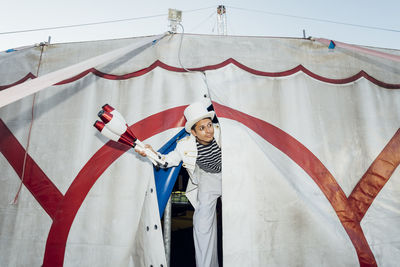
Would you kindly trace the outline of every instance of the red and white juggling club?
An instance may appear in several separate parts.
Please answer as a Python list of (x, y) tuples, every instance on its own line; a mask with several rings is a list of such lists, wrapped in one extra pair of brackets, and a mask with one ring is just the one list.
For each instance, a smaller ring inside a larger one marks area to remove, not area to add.
[(112, 114), (104, 110), (100, 110), (102, 111), (99, 111), (98, 116), (105, 124), (107, 128), (108, 128), (113, 132), (118, 135), (121, 135), (126, 132), (127, 128), (127, 126), (125, 122)]
[[(139, 146), (141, 145), (143, 146), (141, 143), (129, 128), (125, 121), (125, 120), (119, 112), (114, 109), (111, 113), (103, 109), (98, 114), (101, 120), (105, 123), (107, 128), (108, 128), (113, 132), (118, 135), (123, 136), (127, 139), (131, 139), (135, 144)], [(110, 106), (106, 104), (105, 106), (112, 107)]]
[[(121, 141), (124, 140), (130, 142), (132, 147), (136, 147), (137, 150), (145, 152), (147, 157), (151, 160), (154, 165), (158, 166), (162, 166), (166, 167), (167, 164), (162, 160), (160, 156), (155, 153), (151, 150), (145, 147), (143, 143), (138, 140), (137, 138), (129, 128), (121, 114), (109, 105), (107, 104), (102, 107), (104, 108), (98, 113), (99, 118), (103, 121), (105, 127), (101, 130), (108, 129), (104, 132), (108, 134), (110, 132), (116, 135), (117, 137), (114, 136), (112, 140), (119, 138), (117, 142), (126, 143)], [(110, 110), (111, 112), (107, 111)]]
[[(96, 121), (94, 125), (95, 128), (100, 131), (101, 135), (102, 134), (111, 140), (133, 147), (136, 147), (136, 144), (133, 139), (129, 136), (123, 135), (119, 135), (108, 128), (104, 122), (100, 121)], [(149, 157), (150, 161), (155, 165), (157, 166), (160, 164), (151, 157)], [(138, 150), (144, 150), (138, 147), (137, 147)], [(98, 116), (101, 118), (103, 117)]]
[(104, 122), (100, 121), (97, 120), (94, 125), (95, 128), (103, 135), (111, 140), (118, 142), (134, 147), (135, 145), (132, 141), (121, 136), (119, 136), (111, 131), (106, 127)]
[(119, 119), (124, 122), (125, 125), (126, 123), (126, 122), (122, 115), (114, 108), (108, 104), (106, 104), (102, 106), (102, 110), (106, 111), (112, 114)]

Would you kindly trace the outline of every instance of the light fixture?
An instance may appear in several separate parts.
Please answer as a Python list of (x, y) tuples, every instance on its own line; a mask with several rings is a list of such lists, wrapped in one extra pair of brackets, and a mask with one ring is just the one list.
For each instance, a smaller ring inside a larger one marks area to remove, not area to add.
[(182, 11), (174, 9), (169, 9), (168, 14), (168, 19), (170, 23), (171, 32), (176, 33), (176, 29), (178, 24), (182, 21)]

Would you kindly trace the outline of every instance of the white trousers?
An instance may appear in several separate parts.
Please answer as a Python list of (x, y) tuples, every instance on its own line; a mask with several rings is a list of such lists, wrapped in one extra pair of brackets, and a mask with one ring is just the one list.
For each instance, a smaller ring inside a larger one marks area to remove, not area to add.
[(198, 206), (194, 211), (193, 220), (193, 230), (195, 250), (196, 264), (197, 267), (218, 267), (217, 235), (217, 229), (216, 206), (217, 200), (221, 195), (221, 173), (209, 173), (204, 171), (197, 167), (195, 173), (198, 178), (198, 196), (197, 194)]

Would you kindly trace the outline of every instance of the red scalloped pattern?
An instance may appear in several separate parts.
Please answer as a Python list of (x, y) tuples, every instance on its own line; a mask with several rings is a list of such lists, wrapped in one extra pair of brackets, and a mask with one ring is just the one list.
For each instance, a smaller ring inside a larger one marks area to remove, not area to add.
[(26, 76), (19, 80), (11, 84), (7, 85), (0, 86), (0, 91), (8, 88), (22, 83), (29, 79), (33, 79), (37, 77), (36, 76), (30, 72), (26, 75)]
[[(292, 69), (280, 72), (265, 72), (253, 69), (245, 65), (244, 65), (232, 58), (230, 58), (218, 64), (206, 66), (198, 68), (191, 68), (190, 71), (200, 71), (215, 70), (226, 66), (232, 64), (248, 72), (258, 76), (275, 77), (283, 77), (292, 75), (299, 72), (302, 72), (315, 79), (324, 82), (334, 84), (345, 84), (353, 82), (363, 77), (373, 83), (383, 88), (390, 89), (400, 89), (400, 84), (391, 84), (378, 80), (371, 76), (363, 70), (350, 77), (341, 79), (332, 79), (318, 75), (308, 69), (302, 65), (299, 65)], [(94, 68), (89, 69), (73, 77), (63, 80), (55, 85), (60, 85), (70, 83), (80, 79), (90, 73), (105, 79), (116, 80), (124, 80), (144, 75), (157, 67), (163, 68), (163, 69), (175, 72), (188, 72), (184, 69), (171, 66), (164, 63), (158, 60), (149, 66), (138, 71), (120, 75), (108, 74), (100, 71)], [(25, 77), (18, 81), (8, 85), (0, 86), (0, 91), (13, 86), (24, 82), (28, 79), (36, 78), (36, 76), (29, 72)]]

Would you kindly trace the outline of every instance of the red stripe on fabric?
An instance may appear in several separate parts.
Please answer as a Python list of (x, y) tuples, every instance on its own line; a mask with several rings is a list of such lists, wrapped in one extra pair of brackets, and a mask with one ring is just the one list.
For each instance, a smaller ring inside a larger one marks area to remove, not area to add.
[(77, 212), (82, 204), (88, 193), (102, 173), (117, 159), (125, 152), (129, 149), (129, 147), (112, 141), (111, 140), (95, 153), (82, 169), (72, 183), (65, 195), (63, 200), (58, 208), (58, 212), (52, 223), (47, 240), (42, 267), (63, 266), (65, 250), (66, 244), (70, 229), (75, 218)]
[[(374, 78), (364, 71), (361, 71), (353, 76), (341, 79), (333, 79), (321, 76), (309, 70), (302, 65), (299, 65), (292, 69), (280, 72), (266, 72), (257, 70), (244, 65), (232, 58), (230, 58), (222, 62), (214, 65), (210, 65), (197, 68), (189, 68), (190, 71), (203, 71), (220, 69), (230, 64), (232, 64), (240, 68), (245, 71), (255, 75), (269, 77), (284, 77), (292, 75), (299, 72), (302, 72), (315, 79), (324, 82), (332, 84), (345, 84), (354, 82), (363, 77), (364, 78), (380, 87), (388, 89), (400, 89), (400, 84), (392, 84), (381, 81)], [(138, 71), (121, 75), (108, 74), (100, 71), (94, 68), (89, 69), (73, 77), (64, 80), (54, 85), (60, 85), (70, 83), (80, 79), (90, 73), (102, 78), (112, 80), (124, 80), (136, 77), (141, 76), (153, 70), (157, 67), (159, 67), (169, 71), (178, 72), (186, 72), (186, 69), (170, 66), (158, 60), (149, 66)], [(0, 86), (0, 90), (4, 89), (25, 81), (21, 80), (11, 85)]]
[[(227, 107), (214, 103), (218, 116), (236, 120), (250, 128), (290, 157), (313, 178), (331, 203), (355, 247), (362, 266), (377, 266), (361, 228), (352, 210), (344, 196), (343, 192), (330, 173), (312, 153), (295, 139), (278, 128), (263, 121)], [(48, 237), (44, 260), (44, 266), (62, 266), (65, 251), (65, 247), (69, 231), (76, 214), (90, 189), (101, 175), (108, 167), (113, 162), (129, 148), (126, 146), (110, 141), (97, 152), (82, 169), (67, 192), (59, 207)], [(149, 117), (129, 127), (143, 140), (153, 135), (168, 129), (184, 125), (183, 111), (186, 106), (181, 106), (164, 111)], [(9, 141), (11, 133), (1, 120), (0, 135), (1, 137), (0, 147), (2, 154), (6, 143), (11, 148)], [(54, 201), (47, 199), (41, 205), (45, 208), (51, 202), (59, 203), (60, 199)], [(40, 191), (50, 193), (52, 188), (41, 187)], [(11, 162), (21, 162), (21, 159), (6, 158)], [(32, 194), (36, 197), (37, 191), (31, 190)], [(11, 155), (9, 151), (4, 154)], [(61, 192), (59, 198), (62, 198)]]
[[(400, 89), (400, 84), (391, 84), (380, 81), (367, 74), (365, 71), (361, 71), (358, 73), (350, 77), (341, 79), (333, 79), (321, 76), (314, 73), (303, 66), (299, 65), (292, 69), (280, 72), (267, 72), (256, 70), (244, 65), (232, 58), (230, 58), (218, 64), (195, 68), (191, 68), (188, 70), (195, 71), (200, 71), (215, 70), (226, 66), (232, 64), (246, 71), (255, 75), (261, 76), (272, 77), (284, 77), (292, 75), (300, 71), (317, 80), (328, 83), (335, 84), (344, 84), (348, 83), (353, 82), (363, 77), (375, 84), (381, 87), (389, 89)], [(94, 74), (107, 79), (116, 80), (122, 80), (143, 75), (151, 71), (156, 67), (160, 67), (167, 70), (177, 72), (186, 72), (186, 70), (182, 68), (173, 67), (166, 64), (158, 60), (150, 66), (139, 71), (123, 75), (117, 75), (105, 74), (95, 70), (92, 71)]]
[[(90, 190), (101, 175), (107, 168), (125, 152), (129, 149), (129, 147), (112, 141), (110, 141), (97, 151), (81, 170), (66, 193), (51, 227), (47, 241), (43, 263), (43, 267), (63, 266), (66, 243), (71, 226), (75, 218), (76, 214)], [(137, 136), (143, 140), (147, 139), (156, 134), (169, 129), (182, 126), (184, 121), (183, 112), (185, 105), (180, 107), (172, 108), (151, 116), (137, 123), (133, 124), (130, 128)]]
[(371, 165), (353, 190), (349, 197), (350, 204), (354, 211), (356, 212), (358, 220), (361, 221), (368, 209), (380, 191), (392, 175), (400, 163), (400, 129), (398, 129), (396, 133)]
[(21, 79), (11, 84), (7, 85), (0, 86), (0, 91), (8, 88), (22, 83), (29, 79), (35, 79), (36, 77), (35, 75), (30, 72), (28, 74)]
[(95, 68), (91, 68), (91, 69), (86, 70), (83, 72), (77, 75), (67, 79), (61, 81), (55, 84), (56, 85), (61, 85), (73, 82), (82, 78), (86, 76), (87, 74), (92, 73), (97, 70)]
[(138, 138), (140, 140), (144, 140), (150, 137), (168, 129), (173, 128), (185, 126), (184, 125), (186, 121), (183, 115), (183, 112), (187, 105), (178, 107), (172, 108), (156, 114), (150, 116), (136, 123), (132, 126), (130, 128), (133, 132)]
[[(26, 159), (25, 176), (23, 183), (43, 208), (50, 217), (54, 219), (59, 204), (63, 198), (63, 195), (28, 154)], [(0, 118), (0, 151), (8, 161), (20, 178), (22, 179), (22, 172), (25, 150)]]
[(343, 191), (329, 171), (316, 156), (303, 145), (290, 135), (278, 128), (266, 122), (231, 108), (212, 102), (218, 117), (234, 120), (239, 122), (255, 132), (261, 137), (281, 151), (294, 161), (310, 176), (319, 187), (333, 207), (339, 219), (350, 238), (356, 250), (359, 260), (361, 266), (377, 266), (374, 256), (369, 246), (356, 215)]
[(400, 88), (400, 84), (391, 84), (383, 82), (374, 78), (367, 73), (363, 71), (359, 72), (361, 73), (360, 75), (368, 80), (373, 83), (379, 86), (380, 87), (388, 89), (398, 89)]

